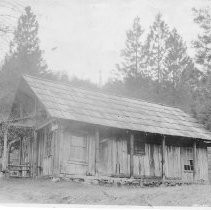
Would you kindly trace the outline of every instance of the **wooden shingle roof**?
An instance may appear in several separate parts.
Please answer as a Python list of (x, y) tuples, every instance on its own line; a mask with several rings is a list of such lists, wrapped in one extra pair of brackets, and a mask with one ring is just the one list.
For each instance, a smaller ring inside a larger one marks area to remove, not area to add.
[(117, 128), (161, 134), (175, 136), (187, 137), (207, 140), (211, 140), (211, 133), (208, 131), (192, 117), (179, 109), (151, 103), (145, 101), (110, 95), (98, 92), (90, 91), (73, 87), (71, 85), (58, 83), (29, 76), (24, 76), (23, 78), (45, 107), (46, 109), (52, 117), (83, 122)]

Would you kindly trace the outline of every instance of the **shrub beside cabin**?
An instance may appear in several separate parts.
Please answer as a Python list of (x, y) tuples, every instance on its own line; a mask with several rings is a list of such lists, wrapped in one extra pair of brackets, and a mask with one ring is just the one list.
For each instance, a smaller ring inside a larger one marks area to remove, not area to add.
[(34, 133), (33, 138), (26, 140), (21, 143), (21, 164), (28, 163), (31, 165), (31, 174), (34, 176), (43, 176), (88, 175), (147, 178), (173, 179), (191, 182), (194, 181), (208, 181), (208, 158), (207, 147), (211, 138), (211, 134), (193, 118), (179, 109), (128, 98), (114, 96), (96, 92), (75, 88), (69, 85), (41, 79), (29, 76), (24, 76), (21, 81), (13, 104), (12, 113), (17, 119), (13, 126), (21, 126), (33, 129)]

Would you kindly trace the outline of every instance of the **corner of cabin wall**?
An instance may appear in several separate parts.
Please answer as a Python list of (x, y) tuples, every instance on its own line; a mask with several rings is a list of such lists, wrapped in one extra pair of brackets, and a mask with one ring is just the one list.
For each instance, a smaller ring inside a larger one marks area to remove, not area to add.
[(211, 147), (207, 147), (207, 152), (208, 166), (208, 180), (211, 185)]
[(62, 174), (64, 170), (64, 168), (63, 157), (65, 153), (64, 152), (64, 147), (65, 143), (64, 138), (65, 138), (64, 129), (64, 125), (63, 120), (58, 120), (58, 126), (57, 139), (57, 143), (59, 144), (57, 144), (59, 148), (58, 149), (58, 172), (59, 176), (63, 176)]
[(208, 160), (208, 155), (207, 146), (205, 147), (197, 147), (196, 150), (196, 176), (194, 182), (198, 183), (207, 184), (209, 183), (209, 179)]

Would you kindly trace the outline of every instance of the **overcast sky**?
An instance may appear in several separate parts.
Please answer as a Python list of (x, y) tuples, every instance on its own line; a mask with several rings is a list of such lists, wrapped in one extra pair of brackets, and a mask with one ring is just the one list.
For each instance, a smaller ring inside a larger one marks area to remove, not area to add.
[[(193, 22), (193, 14), (191, 9), (194, 7), (199, 8), (208, 6), (211, 2), (208, 0), (24, 0), (20, 0), (16, 7), (21, 6), (31, 5), (32, 9), (37, 16), (40, 26), (39, 35), (41, 42), (41, 49), (44, 50), (44, 57), (50, 69), (66, 71), (70, 76), (75, 75), (84, 79), (89, 79), (97, 83), (99, 79), (99, 71), (102, 71), (103, 83), (112, 76), (111, 71), (120, 60), (120, 51), (124, 46), (126, 36), (125, 33), (131, 27), (133, 20), (136, 16), (140, 17), (143, 28), (147, 31), (154, 19), (155, 15), (159, 12), (163, 13), (163, 18), (170, 27), (175, 27), (182, 36), (189, 46), (192, 40), (197, 36), (198, 28)], [(14, 2), (14, 0), (2, 0), (0, 1)], [(189, 51), (192, 54), (191, 48)]]

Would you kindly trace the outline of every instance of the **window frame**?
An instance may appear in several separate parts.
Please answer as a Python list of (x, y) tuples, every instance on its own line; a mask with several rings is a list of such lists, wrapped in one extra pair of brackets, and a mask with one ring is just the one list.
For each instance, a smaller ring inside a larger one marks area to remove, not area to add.
[(194, 171), (193, 158), (193, 148), (191, 147), (187, 147), (186, 149), (185, 147), (185, 152), (186, 156), (184, 158), (184, 165), (183, 169), (185, 173), (186, 172), (192, 173)]
[(191, 160), (188, 160), (189, 164), (184, 164), (184, 171), (187, 172), (193, 172), (194, 170), (193, 159), (189, 159)]
[(140, 141), (137, 140), (139, 139), (135, 140), (134, 141), (134, 155), (139, 156), (144, 156), (146, 154), (145, 143), (146, 142)]
[(134, 152), (133, 150), (134, 155), (139, 156), (144, 156), (146, 153), (146, 143), (144, 138), (142, 137), (144, 136), (135, 136), (134, 141)]
[[(145, 156), (146, 154), (146, 136), (143, 135), (139, 136), (135, 135), (134, 138), (134, 145), (133, 152), (134, 156)], [(130, 154), (130, 141), (128, 138), (127, 145), (127, 153)], [(137, 149), (137, 141), (140, 145), (141, 144), (142, 149), (140, 150)]]

